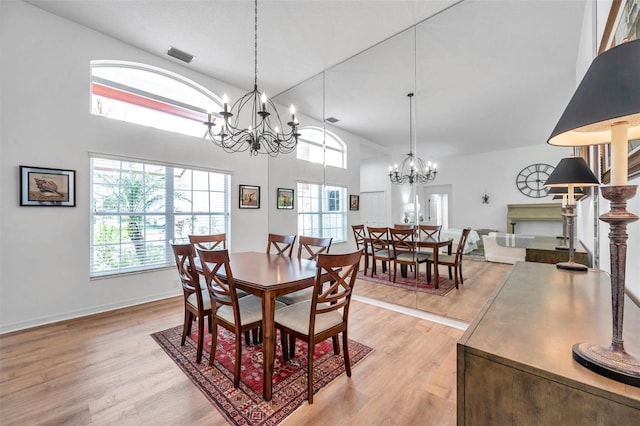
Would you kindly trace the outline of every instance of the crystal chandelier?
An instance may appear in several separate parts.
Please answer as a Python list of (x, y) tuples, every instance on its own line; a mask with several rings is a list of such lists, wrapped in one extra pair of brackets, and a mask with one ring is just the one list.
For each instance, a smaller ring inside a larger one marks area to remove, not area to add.
[(412, 99), (414, 95), (412, 92), (408, 94), (410, 105), (410, 137), (409, 139), (410, 151), (405, 159), (399, 165), (389, 166), (389, 176), (390, 180), (393, 184), (416, 183), (427, 183), (431, 182), (435, 179), (437, 172), (437, 165), (430, 162), (426, 163), (414, 154), (412, 149), (414, 144), (413, 113), (413, 106)]
[[(280, 117), (274, 103), (263, 93), (259, 92), (257, 82), (257, 57), (258, 11), (257, 0), (254, 1), (254, 88), (239, 99), (229, 108), (227, 95), (223, 96), (223, 110), (215, 117), (209, 112), (207, 122), (203, 123), (207, 126), (207, 135), (213, 143), (220, 147), (226, 152), (241, 152), (249, 150), (251, 155), (266, 154), (270, 156), (276, 156), (280, 153), (287, 154), (296, 149), (299, 135), (298, 130), (298, 123), (293, 105), (290, 110), (291, 118), (287, 124), (290, 128), (288, 132), (284, 131)], [(250, 123), (247, 128), (243, 128), (241, 123)], [(223, 119), (223, 123), (217, 123), (219, 117)]]

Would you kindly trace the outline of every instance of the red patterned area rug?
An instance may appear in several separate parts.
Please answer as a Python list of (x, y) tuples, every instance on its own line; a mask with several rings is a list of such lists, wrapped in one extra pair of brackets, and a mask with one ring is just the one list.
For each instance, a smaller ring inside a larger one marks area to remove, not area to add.
[[(207, 331), (205, 335), (203, 356), (200, 364), (195, 363), (196, 351), (196, 332), (189, 336), (184, 346), (180, 346), (182, 325), (150, 335), (231, 424), (240, 425), (276, 425), (286, 418), (307, 399), (307, 344), (296, 339), (296, 357), (284, 363), (278, 336), (274, 366), (272, 396), (272, 401), (265, 401), (262, 396), (263, 376), (262, 345), (246, 345), (243, 339), (242, 358), (241, 383), (238, 389), (233, 388), (233, 368), (235, 357), (235, 336), (219, 326), (218, 345), (214, 366), (209, 368), (209, 353), (211, 346), (211, 338)], [(343, 375), (345, 371), (341, 347), (340, 355), (334, 355), (331, 338), (316, 345), (314, 357), (314, 394), (339, 376)], [(352, 367), (372, 352), (372, 348), (349, 339), (349, 350)]]
[[(410, 290), (417, 291), (434, 295), (442, 296), (446, 295), (455, 288), (455, 284), (453, 280), (448, 279), (448, 277), (440, 275), (437, 290), (433, 284), (427, 284), (426, 272), (420, 272), (418, 277), (417, 284), (412, 272), (408, 272), (407, 278), (403, 278), (398, 270), (396, 281), (390, 280), (388, 273), (383, 273), (379, 272), (371, 278), (369, 270), (366, 276), (363, 271), (359, 271), (357, 278), (363, 280)], [(393, 270), (391, 274), (393, 280)]]

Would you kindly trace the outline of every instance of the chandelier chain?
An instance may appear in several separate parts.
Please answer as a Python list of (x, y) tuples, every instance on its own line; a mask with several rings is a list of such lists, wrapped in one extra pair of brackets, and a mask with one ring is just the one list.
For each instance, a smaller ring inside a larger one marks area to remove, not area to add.
[(258, 64), (258, 0), (255, 0), (254, 5), (254, 88), (257, 88)]

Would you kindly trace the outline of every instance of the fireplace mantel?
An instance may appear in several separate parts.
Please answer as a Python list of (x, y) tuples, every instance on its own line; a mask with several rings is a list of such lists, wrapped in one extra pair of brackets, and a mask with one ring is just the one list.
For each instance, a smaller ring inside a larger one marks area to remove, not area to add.
[(562, 208), (561, 203), (531, 203), (529, 204), (508, 204), (507, 219), (507, 232), (515, 233), (514, 224), (526, 221), (557, 221), (562, 222)]

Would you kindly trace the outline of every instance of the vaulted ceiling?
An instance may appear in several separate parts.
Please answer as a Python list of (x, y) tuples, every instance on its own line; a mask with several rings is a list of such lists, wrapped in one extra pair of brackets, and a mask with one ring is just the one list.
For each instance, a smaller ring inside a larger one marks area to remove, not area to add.
[[(575, 68), (586, 0), (513, 0), (409, 1), (261, 0), (258, 5), (258, 87), (284, 105), (295, 104), (299, 111), (315, 118), (334, 117), (341, 120), (334, 125), (374, 142), (366, 150), (389, 152), (409, 147), (409, 105), (406, 94), (415, 91), (418, 151), (427, 159), (544, 143), (576, 86)], [(253, 85), (254, 1), (190, 0), (126, 1), (28, 0), (30, 4), (167, 59), (166, 50), (170, 45), (197, 56), (187, 67), (249, 91)]]

